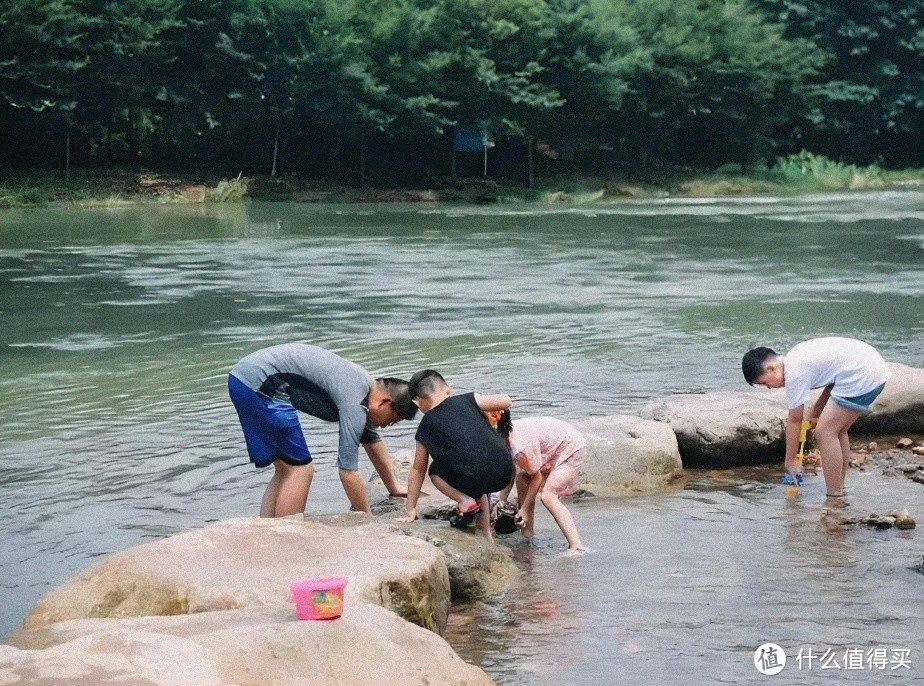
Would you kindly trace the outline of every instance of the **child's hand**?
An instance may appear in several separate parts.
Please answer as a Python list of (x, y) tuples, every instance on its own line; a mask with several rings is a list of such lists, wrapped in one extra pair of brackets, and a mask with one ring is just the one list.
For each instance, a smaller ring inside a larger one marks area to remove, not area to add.
[(417, 516), (416, 508), (407, 510), (406, 510), (406, 511), (404, 516), (397, 519), (397, 521), (405, 523), (410, 523), (416, 520)]
[(514, 520), (516, 526), (520, 529), (524, 529), (528, 526), (529, 522), (529, 517), (525, 510), (520, 509), (516, 514)]

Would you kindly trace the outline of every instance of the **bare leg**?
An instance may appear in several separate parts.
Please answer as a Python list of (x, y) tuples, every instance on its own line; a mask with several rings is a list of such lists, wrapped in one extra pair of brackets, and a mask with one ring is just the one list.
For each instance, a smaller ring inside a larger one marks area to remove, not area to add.
[(304, 513), (310, 487), (313, 479), (314, 469), (312, 464), (302, 465), (290, 465), (277, 458), (273, 463), (276, 469), (274, 478), (279, 477), (276, 495), (274, 517), (281, 517), (296, 514)]
[(469, 505), (463, 509), (467, 511), (472, 509), (472, 506), (467, 504), (476, 502), (473, 498), (458, 490), (449, 484), (443, 479), (436, 475), (430, 475), (431, 482), (439, 491), (456, 502), (462, 511), (464, 505)]
[(478, 502), (481, 508), (481, 512), (477, 515), (476, 522), (476, 528), (482, 532), (486, 539), (490, 542), (494, 542), (493, 533), (491, 525), (490, 516), (488, 496), (484, 495), (480, 497)]
[(540, 498), (543, 504), (552, 515), (565, 537), (568, 543), (568, 552), (572, 554), (581, 551), (585, 549), (581, 542), (572, 516), (567, 508), (561, 501), (557, 494), (551, 489), (544, 488), (540, 493)]
[(845, 456), (844, 445), (847, 439), (847, 430), (862, 414), (837, 405), (834, 401), (826, 404), (819, 418), (815, 433), (817, 445), (820, 453), (827, 495), (833, 497), (841, 496), (843, 491), (844, 479), (849, 458), (849, 443)]
[(280, 475), (279, 470), (274, 468), (274, 473), (267, 487), (262, 500), (260, 512), (260, 517), (269, 518), (275, 517), (276, 500), (279, 492)]
[(851, 453), (847, 429), (845, 429), (839, 437), (843, 458), (843, 463), (841, 487), (843, 489), (845, 480), (849, 465)]

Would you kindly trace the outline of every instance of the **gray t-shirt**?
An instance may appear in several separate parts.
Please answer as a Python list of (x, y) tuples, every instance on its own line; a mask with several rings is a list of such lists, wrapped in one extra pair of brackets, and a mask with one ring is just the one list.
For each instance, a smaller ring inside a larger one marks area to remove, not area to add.
[(230, 373), (250, 388), (264, 395), (290, 404), (300, 411), (326, 421), (339, 422), (338, 467), (347, 470), (358, 470), (358, 448), (360, 444), (372, 444), (382, 439), (368, 422), (366, 400), (374, 380), (366, 370), (332, 352), (316, 346), (298, 343), (289, 343), (264, 348), (246, 356), (233, 367)]

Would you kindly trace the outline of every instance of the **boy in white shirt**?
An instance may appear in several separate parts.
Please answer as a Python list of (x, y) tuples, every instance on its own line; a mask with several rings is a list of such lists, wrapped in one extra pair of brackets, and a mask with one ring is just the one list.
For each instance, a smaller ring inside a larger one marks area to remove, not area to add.
[[(849, 465), (850, 451), (848, 430), (857, 419), (870, 411), (870, 405), (880, 394), (891, 373), (881, 355), (869, 344), (850, 338), (827, 337), (808, 340), (798, 344), (784, 356), (767, 347), (758, 347), (747, 352), (742, 359), (742, 371), (749, 385), (760, 385), (770, 388), (786, 387), (788, 410), (785, 467), (795, 480), (801, 483), (801, 465), (796, 457), (802, 420), (816, 421), (815, 440), (820, 453), (827, 494), (831, 497), (842, 497), (845, 476)], [(806, 416), (804, 406), (815, 388), (824, 389), (814, 408), (814, 417)]]

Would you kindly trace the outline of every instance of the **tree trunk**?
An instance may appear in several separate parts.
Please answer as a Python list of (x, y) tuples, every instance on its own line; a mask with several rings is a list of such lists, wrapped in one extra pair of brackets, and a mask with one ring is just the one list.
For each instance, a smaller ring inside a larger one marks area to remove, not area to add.
[(359, 179), (361, 188), (366, 188), (365, 167), (365, 127), (363, 126), (360, 133), (360, 150)]
[(280, 122), (277, 121), (277, 125), (275, 135), (273, 155), (271, 173), (271, 177), (276, 177), (277, 171), (277, 163), (279, 142), (280, 130)]
[(137, 146), (135, 122), (131, 109), (128, 113), (128, 126), (129, 148), (128, 152), (129, 160), (129, 165), (133, 165), (135, 163)]
[(451, 142), (452, 147), (451, 170), (451, 178), (456, 181), (457, 175), (456, 171), (457, 163), (457, 155), (455, 139), (455, 127), (453, 127), (453, 132)]
[(70, 123), (67, 124), (66, 145), (66, 172), (65, 176), (69, 181), (70, 177), (71, 155), (71, 125)]
[(533, 158), (533, 143), (534, 139), (531, 135), (527, 138), (528, 142), (528, 187), (533, 189), (534, 183)]
[(112, 154), (112, 130), (114, 126), (114, 118), (110, 117), (109, 125), (108, 125), (106, 133), (106, 141), (105, 145), (106, 149), (106, 159), (107, 165), (111, 166), (113, 161)]

